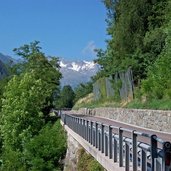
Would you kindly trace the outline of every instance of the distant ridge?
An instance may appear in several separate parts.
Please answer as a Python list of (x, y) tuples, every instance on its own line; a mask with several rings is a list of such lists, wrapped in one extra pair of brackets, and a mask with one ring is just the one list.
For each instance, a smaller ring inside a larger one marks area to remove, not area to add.
[[(91, 77), (95, 75), (99, 69), (99, 65), (96, 64), (92, 61), (85, 61), (87, 60), (79, 61), (70, 61), (62, 59), (59, 60), (60, 69), (63, 78), (61, 80), (61, 87), (65, 86), (63, 85), (68, 85), (72, 86), (73, 89), (81, 83), (85, 83), (91, 80)], [(20, 60), (16, 60), (9, 56), (4, 54), (0, 53), (0, 79), (1, 79), (7, 75), (9, 74), (5, 65), (11, 65), (22, 61)]]
[(1, 53), (0, 54), (0, 59), (3, 63), (8, 64), (13, 63), (11, 62), (15, 62), (15, 60), (11, 57), (7, 55), (5, 55)]
[(61, 86), (63, 87), (65, 85), (70, 85), (74, 88), (81, 83), (85, 83), (91, 80), (91, 77), (95, 75), (99, 69), (99, 66), (92, 61), (84, 61), (86, 60), (80, 61), (67, 61), (63, 59), (61, 59), (59, 63), (59, 64), (61, 68), (60, 70), (62, 74), (63, 78), (61, 80)]
[(4, 78), (4, 77), (8, 75), (8, 71), (4, 63), (0, 60), (0, 80)]

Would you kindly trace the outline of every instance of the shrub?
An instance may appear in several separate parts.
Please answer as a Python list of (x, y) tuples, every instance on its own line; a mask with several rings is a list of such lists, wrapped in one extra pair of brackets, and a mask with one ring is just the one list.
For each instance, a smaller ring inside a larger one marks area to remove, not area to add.
[(27, 144), (25, 152), (26, 157), (29, 168), (31, 168), (31, 170), (38, 171), (50, 171), (56, 168), (60, 169), (61, 165), (60, 161), (63, 157), (64, 158), (66, 151), (66, 137), (62, 128), (59, 121), (58, 121), (53, 125), (50, 123), (49, 123), (41, 130), (39, 135), (36, 136)]

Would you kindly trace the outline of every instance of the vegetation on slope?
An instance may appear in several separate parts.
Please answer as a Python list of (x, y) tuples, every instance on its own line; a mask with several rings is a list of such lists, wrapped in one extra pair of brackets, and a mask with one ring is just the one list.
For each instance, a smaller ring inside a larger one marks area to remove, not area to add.
[[(170, 86), (171, 80), (170, 74), (171, 68), (171, 55), (170, 51), (171, 45), (171, 32), (170, 34), (171, 24), (170, 20), (171, 14), (169, 10), (171, 5), (170, 0), (158, 0), (153, 1), (145, 0), (133, 0), (129, 1), (119, 0), (120, 1), (112, 0), (104, 0), (108, 15), (107, 20), (107, 31), (111, 38), (107, 42), (107, 49), (103, 50), (101, 49), (97, 50), (97, 54), (98, 58), (94, 61), (101, 65), (101, 70), (94, 78), (95, 81), (107, 76), (114, 76), (115, 73), (123, 71), (130, 67), (132, 68), (134, 77), (134, 83), (136, 87), (134, 101), (128, 104), (124, 104), (125, 107), (140, 108), (169, 109), (171, 109), (171, 105), (170, 101), (171, 97), (171, 90)], [(119, 105), (123, 107), (123, 102)], [(112, 98), (111, 101), (115, 101)]]
[(132, 0), (128, 1), (120, 0), (119, 1), (113, 0), (104, 0), (104, 3), (107, 9), (108, 13), (107, 24), (108, 24), (107, 31), (111, 38), (107, 42), (107, 49), (104, 51), (98, 49), (98, 59), (96, 60), (102, 67), (102, 71), (97, 75), (101, 77), (101, 76), (105, 75), (106, 76), (114, 74), (116, 72), (124, 70), (131, 66), (133, 70), (134, 74), (134, 80), (137, 85), (141, 81), (139, 80), (146, 78), (147, 74), (148, 67), (152, 65), (156, 60), (162, 51), (165, 46), (165, 42), (166, 34), (164, 29), (166, 24), (167, 24), (168, 18), (165, 17), (167, 12), (168, 0), (163, 1), (163, 0), (154, 1), (146, 0)]
[(51, 170), (59, 168), (60, 170), (60, 160), (65, 155), (66, 145), (66, 140), (65, 135), (59, 123), (49, 123), (46, 119), (49, 114), (50, 110), (53, 106), (53, 102), (55, 99), (54, 93), (58, 91), (59, 87), (59, 80), (61, 76), (56, 58), (51, 58), (49, 61), (40, 50), (41, 49), (38, 45), (38, 42), (34, 42), (29, 45), (25, 45), (19, 48), (14, 51), (24, 59), (24, 63), (19, 65), (16, 70), (16, 74), (10, 79), (5, 88), (3, 95), (2, 106), (2, 110), (0, 114), (0, 132), (1, 142), (0, 159), (1, 163), (0, 168), (2, 170), (20, 170), (24, 171), (29, 170)]
[(104, 169), (91, 155), (87, 153), (86, 152), (84, 149), (80, 149), (79, 154), (77, 166), (78, 171), (104, 171)]

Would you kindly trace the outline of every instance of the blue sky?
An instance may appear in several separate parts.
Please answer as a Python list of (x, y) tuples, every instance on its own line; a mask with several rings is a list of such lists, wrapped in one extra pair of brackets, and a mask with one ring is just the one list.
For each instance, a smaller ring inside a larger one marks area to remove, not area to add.
[(68, 60), (92, 60), (95, 58), (95, 54), (93, 51), (94, 48), (105, 48), (106, 32), (106, 10), (104, 4), (99, 0), (0, 0), (0, 52), (4, 54), (14, 56), (12, 49), (36, 40), (40, 41), (40, 45), (43, 49), (46, 55), (56, 56), (64, 58)]

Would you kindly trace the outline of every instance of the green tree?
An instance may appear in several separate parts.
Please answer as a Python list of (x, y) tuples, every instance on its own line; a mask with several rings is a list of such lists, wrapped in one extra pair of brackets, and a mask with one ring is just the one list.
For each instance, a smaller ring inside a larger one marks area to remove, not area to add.
[[(165, 98), (167, 99), (171, 99), (171, 80), (170, 76), (171, 70), (171, 50), (170, 52), (171, 44), (171, 23), (169, 19), (169, 21), (169, 22), (165, 29), (167, 37), (166, 40), (166, 45), (162, 52), (160, 56), (156, 61), (153, 66), (150, 67), (148, 72), (148, 76), (146, 80), (144, 80), (142, 86), (142, 90), (145, 95), (150, 98), (157, 99), (161, 99)], [(166, 17), (168, 17), (166, 18), (171, 19), (171, 14), (169, 11)], [(170, 9), (171, 5), (171, 3), (169, 3), (168, 9)]]
[(59, 91), (60, 80), (62, 76), (59, 70), (58, 58), (54, 57), (50, 57), (46, 58), (44, 54), (40, 50), (42, 49), (38, 46), (39, 42), (37, 40), (29, 45), (25, 45), (19, 48), (15, 48), (14, 51), (17, 54), (21, 56), (24, 60), (23, 64), (20, 66), (19, 67), (17, 70), (21, 71), (21, 73), (26, 72), (30, 72), (34, 71), (34, 74), (36, 78), (37, 79), (41, 78), (41, 80), (47, 83), (49, 87), (48, 90), (52, 89), (51, 96), (46, 97), (46, 101), (44, 102), (44, 106), (42, 109), (44, 115), (48, 115), (48, 114), (53, 106), (54, 96), (55, 98), (54, 93)]
[(50, 123), (46, 124), (46, 126), (41, 129), (38, 135), (33, 138), (29, 144), (27, 144), (27, 145), (25, 153), (30, 170), (39, 171), (43, 171), (43, 170), (47, 171), (51, 171), (55, 168), (61, 170), (62, 170), (62, 163), (59, 163), (59, 162), (62, 157), (63, 159), (66, 152), (66, 138), (64, 132), (64, 131), (61, 127), (59, 120), (54, 124), (54, 125)]
[(60, 97), (58, 101), (57, 99), (57, 107), (60, 108), (72, 108), (74, 104), (75, 93), (74, 92), (71, 86), (69, 85), (65, 85), (62, 89), (60, 93)]
[[(29, 170), (32, 165), (30, 167), (30, 163), (38, 156), (29, 159), (27, 155), (31, 149), (29, 144), (35, 141), (35, 147), (37, 142), (34, 138), (42, 134), (47, 134), (45, 123), (45, 117), (48, 113), (48, 111), (53, 103), (53, 96), (54, 92), (59, 88), (59, 80), (61, 77), (59, 70), (59, 66), (57, 63), (56, 65), (57, 59), (47, 59), (43, 53), (39, 51), (38, 43), (36, 42), (14, 50), (25, 59), (22, 70), (9, 81), (5, 89), (4, 96), (2, 103), (2, 111), (0, 123), (0, 128), (2, 135), (3, 141), (2, 156), (3, 166), (2, 170)], [(51, 137), (53, 142), (56, 137)]]
[(80, 99), (84, 97), (90, 93), (92, 93), (93, 89), (93, 83), (92, 82), (89, 82), (85, 83), (84, 84), (82, 83), (78, 85), (75, 89), (75, 97), (74, 101), (76, 102)]
[(152, 65), (156, 60), (162, 51), (165, 45), (165, 40), (166, 36), (165, 32), (163, 28), (167, 22), (165, 15), (167, 11), (168, 0), (163, 1), (161, 0), (153, 0), (155, 1), (147, 0), (132, 0), (128, 1), (122, 0), (103, 0), (104, 3), (108, 12), (107, 13), (107, 32), (111, 38), (107, 42), (107, 49), (104, 51), (98, 50), (98, 57), (96, 61), (102, 66), (102, 70), (97, 78), (102, 75), (107, 76), (114, 74), (117, 72), (125, 70), (129, 67), (132, 67), (134, 76), (135, 83), (138, 83), (139, 80), (146, 78), (147, 74), (148, 67)]

